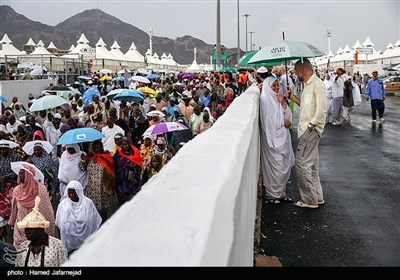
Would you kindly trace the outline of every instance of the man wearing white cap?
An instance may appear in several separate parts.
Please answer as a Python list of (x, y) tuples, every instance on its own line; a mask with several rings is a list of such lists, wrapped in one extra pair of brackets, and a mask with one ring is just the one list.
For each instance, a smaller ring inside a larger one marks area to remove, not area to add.
[(259, 87), (261, 91), (263, 84), (263, 83), (266, 78), (271, 75), (266, 67), (262, 66), (257, 69), (257, 74), (256, 78), (258, 83), (258, 87)]

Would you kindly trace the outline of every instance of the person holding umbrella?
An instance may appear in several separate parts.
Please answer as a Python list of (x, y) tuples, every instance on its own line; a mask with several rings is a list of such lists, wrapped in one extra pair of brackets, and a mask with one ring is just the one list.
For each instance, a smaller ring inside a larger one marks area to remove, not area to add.
[(293, 90), (289, 90), (289, 96), (300, 108), (300, 112), (298, 126), (298, 144), (295, 157), (296, 170), (301, 198), (301, 200), (297, 201), (294, 205), (300, 207), (313, 208), (317, 208), (324, 203), (323, 192), (319, 175), (319, 156), (318, 147), (319, 141), (324, 129), (327, 109), (326, 94), (326, 89), (324, 83), (314, 73), (312, 65), (308, 59), (304, 58), (299, 60), (295, 64), (295, 71), (299, 78), (305, 82), (301, 99), (294, 95)]

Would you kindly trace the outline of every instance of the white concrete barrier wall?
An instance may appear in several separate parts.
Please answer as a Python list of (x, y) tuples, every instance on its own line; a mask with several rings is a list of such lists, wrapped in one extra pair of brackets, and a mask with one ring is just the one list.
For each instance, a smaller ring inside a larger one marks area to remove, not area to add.
[(96, 233), (91, 236), (79, 250), (74, 253), (64, 266), (253, 266), (253, 246), (259, 166), (259, 91), (254, 85), (233, 102), (231, 106), (213, 127), (185, 145), (179, 152), (161, 171), (158, 175), (152, 178), (132, 200), (124, 204)]
[(47, 89), (52, 83), (54, 86), (54, 80), (48, 79), (43, 79), (41, 80), (22, 80), (0, 81), (0, 95), (6, 97), (8, 102), (4, 102), (4, 104), (7, 108), (11, 104), (13, 96), (17, 96), (19, 101), (23, 103), (26, 109), (28, 102), (28, 94), (31, 93), (37, 98), (37, 97), (41, 96), (43, 90)]

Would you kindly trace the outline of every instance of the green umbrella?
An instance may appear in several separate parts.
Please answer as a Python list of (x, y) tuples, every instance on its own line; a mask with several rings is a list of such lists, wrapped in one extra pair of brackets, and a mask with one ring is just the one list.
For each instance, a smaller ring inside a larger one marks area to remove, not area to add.
[(225, 72), (236, 73), (237, 72), (235, 68), (231, 67), (229, 67), (224, 70)]
[(248, 61), (258, 52), (256, 51), (251, 51), (246, 53), (239, 59), (238, 64), (238, 65), (243, 66), (244, 66), (248, 65)]
[(278, 64), (290, 60), (305, 58), (318, 57), (326, 54), (314, 46), (308, 43), (300, 41), (290, 41), (282, 40), (280, 42), (268, 45), (264, 47), (255, 54), (248, 62), (251, 66), (254, 63), (265, 63)]

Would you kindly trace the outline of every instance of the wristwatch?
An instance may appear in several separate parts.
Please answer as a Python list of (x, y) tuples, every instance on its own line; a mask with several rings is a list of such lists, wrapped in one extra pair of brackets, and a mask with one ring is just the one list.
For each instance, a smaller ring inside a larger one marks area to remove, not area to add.
[(310, 124), (309, 122), (308, 127), (311, 132), (315, 127), (316, 126), (311, 123)]

